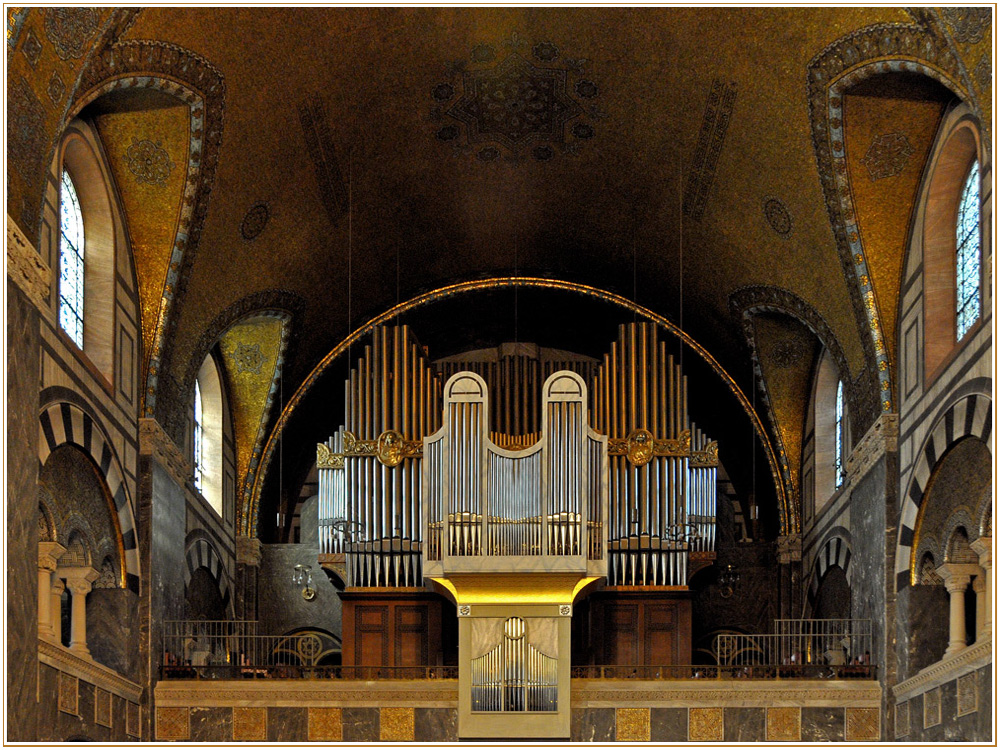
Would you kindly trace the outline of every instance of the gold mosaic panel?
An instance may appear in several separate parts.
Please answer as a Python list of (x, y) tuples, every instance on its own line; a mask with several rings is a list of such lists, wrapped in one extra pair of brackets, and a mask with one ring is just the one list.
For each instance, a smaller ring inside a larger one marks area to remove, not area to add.
[(976, 673), (969, 673), (958, 678), (957, 683), (957, 716), (962, 716), (977, 711), (978, 705), (978, 701), (976, 679)]
[(941, 699), (940, 688), (936, 688), (924, 694), (923, 699), (923, 723), (925, 729), (935, 726), (941, 723)]
[(235, 432), (238, 492), (242, 492), (253, 450), (261, 435), (261, 428), (267, 417), (267, 398), (272, 385), (281, 348), (281, 334), (284, 323), (279, 317), (257, 316), (239, 322), (224, 333), (219, 344), (225, 367)]
[(141, 738), (141, 731), (139, 717), (139, 705), (128, 701), (126, 709), (126, 734), (132, 737)]
[(616, 739), (620, 742), (650, 742), (650, 708), (616, 708)]
[(161, 740), (190, 740), (190, 724), (189, 717), (190, 709), (186, 707), (156, 707), (156, 739)]
[(801, 741), (801, 711), (799, 707), (784, 707), (780, 708), (766, 708), (766, 741)]
[(704, 741), (719, 742), (723, 741), (723, 708), (689, 708), (689, 741)]
[[(131, 243), (139, 287), (144, 350), (147, 354), (151, 351), (179, 220), (187, 174), (191, 116), (189, 107), (177, 99), (177, 106), (159, 107), (144, 111), (110, 112), (96, 117), (96, 123), (121, 199)], [(142, 144), (147, 144), (171, 164), (164, 180), (147, 181), (133, 171), (135, 148)]]
[(342, 710), (338, 708), (308, 708), (308, 741), (334, 741), (339, 742), (343, 740), (342, 725)]
[(896, 705), (895, 716), (895, 737), (898, 738), (904, 737), (910, 733), (910, 703), (907, 701)]
[(100, 688), (95, 688), (95, 723), (101, 726), (112, 727), (112, 700), (111, 693)]
[(79, 682), (77, 678), (65, 673), (60, 672), (59, 677), (58, 700), (58, 707), (60, 711), (75, 715), (78, 715)]
[(847, 707), (846, 712), (846, 741), (877, 741), (880, 737), (879, 727), (880, 723), (880, 708), (857, 708)]
[(389, 741), (414, 741), (414, 708), (382, 708), (380, 715), (380, 740), (384, 742)]
[(235, 707), (233, 711), (233, 741), (266, 741), (267, 734), (266, 708), (244, 707)]

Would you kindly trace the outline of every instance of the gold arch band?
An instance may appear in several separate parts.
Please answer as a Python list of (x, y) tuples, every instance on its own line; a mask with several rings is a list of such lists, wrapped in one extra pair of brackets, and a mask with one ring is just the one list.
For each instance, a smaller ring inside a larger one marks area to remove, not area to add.
[(704, 360), (729, 388), (750, 420), (765, 452), (777, 495), (780, 527), (782, 536), (800, 532), (800, 521), (797, 508), (790, 501), (773, 447), (762, 422), (749, 400), (729, 374), (709, 352), (690, 336), (665, 317), (621, 295), (588, 285), (564, 280), (536, 277), (504, 276), (455, 283), (427, 292), (395, 305), (356, 329), (334, 347), (313, 369), (283, 408), (268, 438), (261, 456), (260, 469), (256, 475), (248, 507), (244, 508), (239, 521), (240, 531), (249, 536), (256, 536), (260, 493), (280, 435), (294, 411), (324, 371), (353, 345), (377, 327), (390, 322), (400, 314), (459, 295), (483, 290), (521, 287), (568, 292), (604, 301), (641, 316), (670, 332)]

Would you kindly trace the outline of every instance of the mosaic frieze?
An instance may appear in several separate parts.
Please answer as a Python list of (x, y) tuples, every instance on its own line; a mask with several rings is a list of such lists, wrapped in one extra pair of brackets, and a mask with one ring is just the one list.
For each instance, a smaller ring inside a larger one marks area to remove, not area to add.
[(380, 738), (381, 742), (406, 741), (414, 741), (414, 708), (382, 708), (380, 718)]
[(616, 739), (620, 742), (650, 742), (650, 708), (616, 708)]
[(846, 732), (845, 739), (850, 742), (877, 741), (879, 737), (879, 722), (880, 708), (867, 708), (847, 707), (846, 712)]
[(890, 133), (878, 136), (873, 140), (862, 162), (867, 167), (870, 179), (874, 181), (895, 176), (901, 174), (915, 150), (904, 133)]
[(98, 30), (100, 19), (98, 11), (92, 8), (70, 7), (45, 9), (44, 30), (46, 37), (53, 45), (59, 58), (64, 60), (81, 58), (89, 47), (91, 41)]
[(699, 221), (704, 214), (707, 205), (709, 192), (715, 178), (716, 170), (735, 105), (737, 94), (737, 84), (716, 78), (712, 84), (698, 137), (697, 144), (683, 196), (683, 210), (685, 215)]
[(766, 709), (766, 719), (765, 740), (769, 742), (774, 741), (790, 741), (797, 742), (801, 740), (801, 712), (799, 707), (775, 707)]
[(447, 68), (452, 76), (451, 80), (438, 83), (431, 88), (431, 118), (435, 125), (434, 138), (453, 147), (454, 154), (472, 153), (481, 162), (503, 161), (517, 165), (529, 158), (539, 162), (549, 161), (559, 153), (574, 154), (597, 133), (595, 122), (606, 115), (595, 105), (601, 94), (601, 87), (584, 70), (587, 60), (567, 58), (553, 42), (542, 41), (532, 45), (515, 33), (498, 47), (483, 43), (473, 46), (468, 59), (452, 62)]
[(265, 228), (270, 218), (270, 210), (268, 204), (264, 202), (258, 202), (252, 206), (246, 213), (240, 225), (240, 235), (244, 241), (251, 242), (261, 235)]

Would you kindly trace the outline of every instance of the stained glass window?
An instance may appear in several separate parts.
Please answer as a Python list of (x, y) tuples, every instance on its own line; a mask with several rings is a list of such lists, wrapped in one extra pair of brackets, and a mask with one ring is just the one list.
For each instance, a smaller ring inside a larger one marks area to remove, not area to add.
[(60, 326), (81, 349), (83, 348), (84, 278), (84, 230), (82, 214), (76, 190), (68, 172), (64, 170), (62, 174), (60, 210), (60, 235), (59, 320)]
[(203, 426), (204, 418), (200, 385), (196, 378), (195, 382), (194, 405), (194, 433), (193, 437), (194, 449), (194, 482), (197, 489), (202, 492), (203, 466)]
[(980, 313), (980, 219), (978, 163), (974, 162), (966, 178), (959, 206), (956, 231), (957, 247), (956, 280), (957, 324), (957, 338), (961, 339), (979, 317)]
[(836, 401), (835, 438), (834, 468), (835, 474), (835, 487), (838, 488), (842, 485), (844, 479), (843, 454), (844, 401), (843, 386), (843, 381), (839, 381), (837, 386)]

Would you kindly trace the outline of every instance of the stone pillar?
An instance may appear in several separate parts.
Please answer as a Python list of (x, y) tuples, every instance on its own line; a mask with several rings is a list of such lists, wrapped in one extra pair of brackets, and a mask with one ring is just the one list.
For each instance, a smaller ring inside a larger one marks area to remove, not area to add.
[(51, 595), (51, 607), (50, 611), (53, 631), (53, 639), (55, 643), (61, 643), (62, 637), (62, 618), (61, 613), (62, 595), (66, 588), (65, 584), (61, 578), (55, 576), (52, 580)]
[(262, 556), (262, 545), (259, 539), (242, 535), (236, 537), (236, 585), (235, 614), (238, 619), (251, 620), (257, 620), (257, 585)]
[(949, 625), (949, 644), (945, 652), (945, 657), (955, 654), (966, 648), (965, 617), (965, 592), (973, 575), (977, 572), (977, 566), (966, 564), (946, 563), (937, 569), (937, 573), (941, 576), (950, 598)]
[(71, 632), (70, 649), (83, 656), (89, 657), (90, 653), (86, 641), (86, 596), (91, 591), (93, 582), (99, 577), (99, 572), (89, 567), (61, 568), (58, 574), (66, 580), (66, 586), (72, 595), (71, 606)]
[(982, 596), (977, 596), (977, 623), (978, 627), (977, 642), (989, 640), (992, 634), (992, 537), (981, 537), (971, 543), (971, 547), (979, 556), (979, 564), (985, 574), (977, 577), (983, 581), (983, 591)]
[(779, 537), (777, 550), (780, 569), (780, 614), (783, 619), (799, 617), (802, 611), (801, 582), (802, 538), (800, 534), (793, 534)]
[[(56, 631), (53, 626), (53, 616), (51, 591), (52, 587), (52, 573), (56, 570), (59, 557), (64, 553), (66, 548), (56, 542), (44, 541), (39, 543), (38, 550), (38, 636), (47, 640), (54, 640)], [(58, 617), (58, 609), (55, 613)]]

